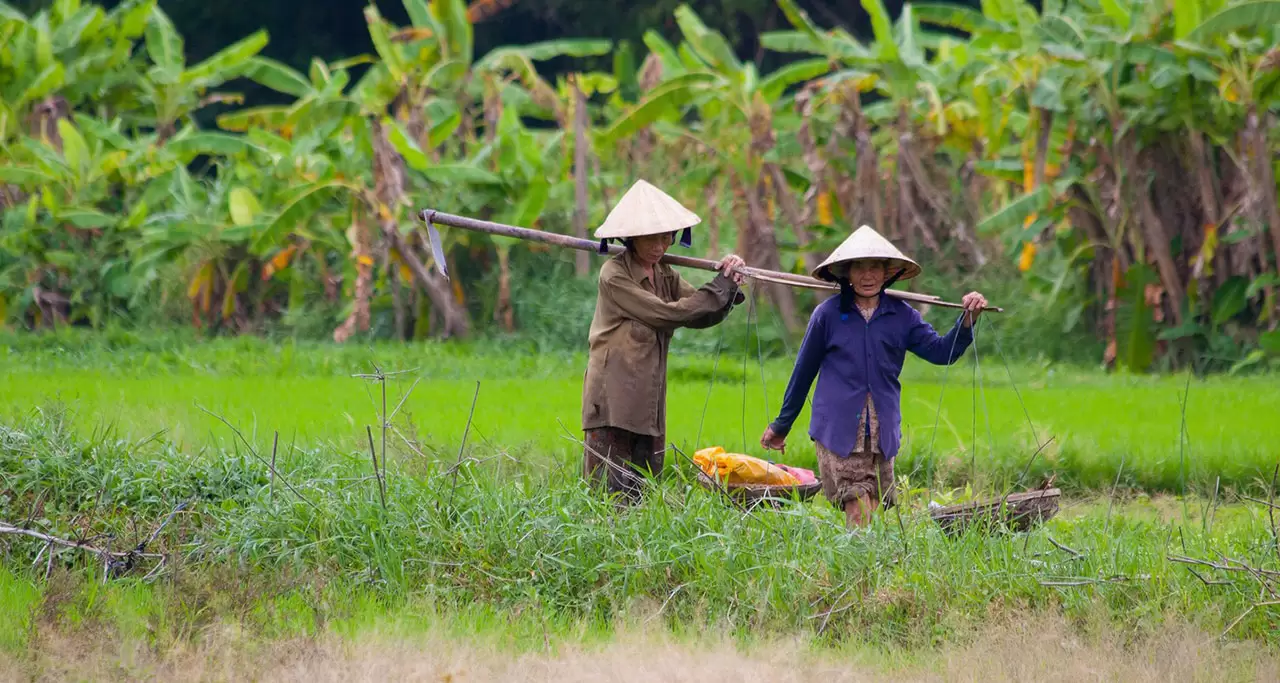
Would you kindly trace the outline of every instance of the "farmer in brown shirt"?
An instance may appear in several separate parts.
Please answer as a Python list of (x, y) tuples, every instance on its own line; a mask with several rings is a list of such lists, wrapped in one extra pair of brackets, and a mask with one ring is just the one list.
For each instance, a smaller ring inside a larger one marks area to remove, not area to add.
[(627, 502), (638, 502), (644, 474), (660, 475), (664, 462), (665, 444), (667, 357), (671, 338), (677, 328), (707, 328), (721, 322), (744, 297), (737, 287), (744, 279), (735, 269), (745, 263), (735, 255), (726, 256), (719, 264), (720, 273), (702, 288), (694, 288), (669, 266), (658, 262), (682, 230), (681, 246), (691, 245), (690, 228), (701, 219), (654, 186), (641, 179), (627, 192), (596, 233), (604, 252), (609, 238), (624, 242), (628, 250), (609, 259), (600, 269), (597, 304), (589, 334), (589, 355), (584, 380), (582, 426), (585, 433), (584, 473), (596, 486), (605, 485), (609, 493), (621, 493)]

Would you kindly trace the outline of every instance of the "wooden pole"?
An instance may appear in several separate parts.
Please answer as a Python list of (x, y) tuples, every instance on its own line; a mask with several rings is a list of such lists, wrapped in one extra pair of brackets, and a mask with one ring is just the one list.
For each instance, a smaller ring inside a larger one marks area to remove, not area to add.
[[(434, 223), (458, 228), (594, 253), (599, 253), (599, 242), (545, 231), (523, 228), (425, 209), (419, 212), (419, 218), (425, 222), (437, 266), (445, 276), (443, 251), (438, 233), (434, 230)], [(797, 287), (837, 292), (839, 288), (836, 284), (807, 276), (746, 266), (738, 269), (742, 274), (753, 279)], [(668, 253), (662, 258), (661, 263), (715, 272), (719, 270), (717, 261)], [(903, 300), (942, 307), (962, 309), (962, 304), (943, 301), (938, 296), (888, 289), (883, 293)], [(626, 250), (622, 245), (610, 243), (607, 248), (609, 254), (616, 254)], [(987, 306), (983, 312), (1003, 312), (1003, 308)]]

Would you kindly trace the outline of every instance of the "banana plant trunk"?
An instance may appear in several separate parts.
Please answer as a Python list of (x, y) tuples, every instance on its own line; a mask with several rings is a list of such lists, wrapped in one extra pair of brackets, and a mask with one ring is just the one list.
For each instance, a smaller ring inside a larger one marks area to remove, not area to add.
[[(1276, 181), (1271, 150), (1268, 143), (1270, 126), (1274, 121), (1274, 116), (1268, 112), (1259, 113), (1255, 104), (1250, 109), (1246, 117), (1246, 139), (1249, 144), (1247, 157), (1252, 170), (1249, 174), (1251, 203), (1256, 221), (1267, 229), (1271, 239), (1277, 269), (1280, 270), (1280, 206), (1276, 206), (1280, 199), (1277, 195)], [(1265, 265), (1265, 256), (1262, 260)]]
[[(746, 262), (754, 266), (772, 270), (781, 270), (779, 254), (774, 231), (761, 199), (766, 194), (762, 175), (752, 187), (740, 180), (740, 188), (746, 201), (748, 214), (747, 229), (740, 233), (739, 253)], [(776, 307), (788, 333), (795, 333), (798, 329), (796, 305), (792, 288), (780, 285), (757, 283)]]
[(499, 264), (499, 287), (497, 303), (494, 314), (494, 318), (505, 332), (514, 332), (515, 328), (513, 308), (511, 298), (509, 259), (510, 248), (504, 244), (497, 247), (497, 253)]
[[(586, 97), (575, 80), (573, 87), (574, 109), (573, 131), (574, 135), (574, 173), (575, 195), (574, 228), (575, 236), (585, 239), (587, 235), (588, 205), (587, 171), (588, 157), (588, 145), (586, 131), (588, 123)], [(589, 274), (590, 264), (590, 255), (584, 252), (578, 252), (575, 256), (575, 274), (579, 277), (585, 277)]]
[(353, 256), (355, 261), (356, 279), (354, 287), (353, 308), (346, 320), (333, 332), (334, 342), (344, 343), (358, 331), (368, 331), (370, 322), (370, 302), (372, 294), (373, 267), (374, 263), (371, 253), (371, 241), (368, 229), (360, 216), (360, 208), (358, 204), (353, 210), (352, 232), (354, 237)]
[(374, 145), (373, 172), (378, 215), (383, 235), (390, 245), (395, 247), (431, 300), (433, 309), (440, 311), (443, 322), (440, 337), (464, 337), (468, 335), (470, 326), (466, 311), (455, 298), (449, 286), (440, 275), (427, 272), (399, 233), (396, 217), (397, 213), (393, 208), (407, 203), (404, 188), (405, 169), (402, 157), (396, 152), (379, 120), (375, 116), (370, 123)]

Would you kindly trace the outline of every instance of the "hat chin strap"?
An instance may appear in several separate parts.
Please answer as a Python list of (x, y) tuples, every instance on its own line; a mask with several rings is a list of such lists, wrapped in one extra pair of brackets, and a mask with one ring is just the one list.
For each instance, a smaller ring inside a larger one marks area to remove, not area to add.
[(895, 275), (887, 280), (880, 290), (881, 294), (898, 281), (906, 272), (906, 268), (900, 268)]

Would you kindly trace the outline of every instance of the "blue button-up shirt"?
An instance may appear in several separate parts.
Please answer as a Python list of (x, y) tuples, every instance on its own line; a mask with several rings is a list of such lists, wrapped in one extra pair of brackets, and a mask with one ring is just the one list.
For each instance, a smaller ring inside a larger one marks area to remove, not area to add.
[(834, 453), (845, 456), (857, 445), (859, 417), (870, 393), (879, 421), (879, 446), (887, 459), (897, 456), (901, 441), (900, 385), (899, 376), (908, 350), (934, 365), (950, 365), (961, 357), (972, 342), (972, 330), (962, 324), (963, 312), (947, 336), (939, 336), (917, 311), (902, 300), (886, 295), (880, 296), (877, 307), (869, 322), (855, 312), (842, 316), (837, 295), (821, 303), (813, 312), (778, 416), (771, 426), (775, 433), (786, 436), (801, 411), (815, 376), (819, 379), (813, 397), (809, 436)]

